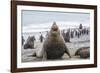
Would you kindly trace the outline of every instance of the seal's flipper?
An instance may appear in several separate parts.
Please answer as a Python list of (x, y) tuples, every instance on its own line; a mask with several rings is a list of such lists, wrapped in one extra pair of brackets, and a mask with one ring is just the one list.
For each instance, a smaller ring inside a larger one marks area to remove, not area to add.
[(65, 52), (69, 57), (70, 59), (71, 57), (71, 56), (67, 47), (66, 46), (65, 44), (64, 46)]

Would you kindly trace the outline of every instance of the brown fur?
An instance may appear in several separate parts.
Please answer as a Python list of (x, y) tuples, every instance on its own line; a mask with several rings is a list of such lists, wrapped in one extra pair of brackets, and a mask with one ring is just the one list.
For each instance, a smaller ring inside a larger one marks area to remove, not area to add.
[(80, 58), (89, 58), (90, 56), (90, 52), (89, 48), (85, 47), (84, 48), (80, 48), (76, 51), (75, 55), (78, 56), (80, 56)]
[(60, 31), (58, 27), (55, 22), (54, 22), (48, 35), (48, 36), (45, 41), (43, 45), (43, 59), (57, 59), (62, 57), (65, 52), (67, 53), (69, 57), (71, 57), (67, 47), (66, 48), (65, 42), (61, 34), (60, 35)]

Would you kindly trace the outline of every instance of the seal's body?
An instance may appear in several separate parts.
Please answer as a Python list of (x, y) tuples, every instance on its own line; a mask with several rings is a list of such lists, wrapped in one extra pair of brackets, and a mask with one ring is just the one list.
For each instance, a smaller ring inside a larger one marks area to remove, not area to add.
[(34, 45), (35, 37), (33, 36), (30, 37), (30, 35), (26, 41), (25, 46), (24, 44), (24, 49), (30, 49), (28, 48), (33, 49), (34, 49)]
[(90, 56), (90, 51), (88, 47), (82, 47), (84, 48), (80, 48), (76, 51), (75, 56), (80, 56), (80, 58), (89, 58)]
[(62, 35), (61, 36), (60, 31), (58, 27), (55, 22), (54, 22), (49, 33), (48, 34), (48, 35), (45, 41), (44, 40), (43, 49), (43, 59), (57, 59), (61, 58), (64, 54), (66, 52), (67, 53), (69, 57), (71, 57), (69, 53), (68, 49), (65, 44), (65, 42)]

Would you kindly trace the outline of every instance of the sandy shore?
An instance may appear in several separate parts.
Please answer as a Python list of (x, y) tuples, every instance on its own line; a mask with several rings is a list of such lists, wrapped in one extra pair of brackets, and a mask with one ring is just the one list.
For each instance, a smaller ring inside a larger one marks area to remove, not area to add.
[[(76, 38), (71, 38), (69, 43), (66, 43), (66, 45), (70, 52), (72, 58), (69, 58), (67, 54), (65, 54), (63, 55), (61, 60), (77, 60), (82, 59), (78, 56), (76, 56), (74, 55), (77, 50), (78, 49), (82, 47), (89, 47), (90, 45), (90, 40), (89, 42), (90, 38), (90, 35), (84, 35), (79, 38), (75, 37)], [(23, 47), (21, 53), (22, 51), (22, 62), (33, 62), (40, 61), (43, 59), (39, 58), (30, 56), (33, 55), (36, 50), (38, 50), (38, 52), (42, 49), (42, 47), (43, 43), (40, 43), (38, 39), (37, 41), (33, 42), (36, 43), (34, 45), (35, 49), (24, 49)], [(38, 54), (40, 53), (36, 53)]]
[[(70, 52), (72, 58), (69, 58), (67, 54), (66, 53), (61, 57), (63, 58), (59, 60), (77, 60), (82, 59), (78, 56), (76, 56), (74, 55), (78, 48), (86, 46), (86, 47), (89, 46), (89, 41), (85, 41), (87, 42), (76, 42), (78, 43), (74, 42), (66, 43), (66, 45), (68, 48)], [(35, 57), (30, 56), (33, 55), (36, 50), (40, 51), (43, 44), (44, 43), (36, 42), (35, 43), (35, 48), (37, 49), (22, 49), (22, 62), (31, 62), (40, 61), (43, 59)]]

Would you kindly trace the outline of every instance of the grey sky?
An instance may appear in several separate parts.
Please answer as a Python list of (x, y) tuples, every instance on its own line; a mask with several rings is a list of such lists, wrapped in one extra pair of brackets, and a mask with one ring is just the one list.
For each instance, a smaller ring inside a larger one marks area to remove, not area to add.
[(40, 11), (30, 10), (32, 11), (26, 10), (22, 10), (22, 24), (23, 26), (27, 26), (33, 24), (31, 25), (35, 24), (33, 25), (39, 24), (51, 22), (56, 21), (71, 22), (76, 22), (89, 24), (90, 18), (90, 14), (86, 13), (78, 13), (72, 12), (74, 13), (69, 12), (71, 13), (65, 12), (60, 12), (46, 11)]

